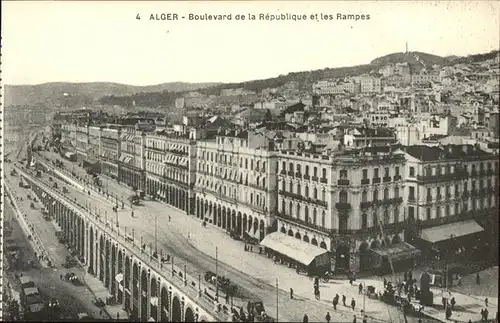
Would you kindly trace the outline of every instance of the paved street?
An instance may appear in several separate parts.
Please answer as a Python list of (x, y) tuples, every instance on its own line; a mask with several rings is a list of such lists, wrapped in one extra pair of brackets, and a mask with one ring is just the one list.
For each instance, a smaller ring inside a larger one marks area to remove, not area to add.
[[(341, 321), (350, 320), (355, 313), (359, 318), (364, 298), (358, 295), (357, 288), (349, 285), (345, 279), (322, 285), (322, 301), (315, 300), (312, 291), (312, 282), (306, 277), (298, 275), (293, 270), (280, 265), (273, 265), (271, 260), (255, 253), (248, 253), (242, 257), (243, 243), (232, 240), (224, 231), (211, 227), (203, 228), (198, 220), (160, 202), (144, 201), (144, 206), (134, 208), (134, 217), (126, 210), (118, 212), (121, 231), (127, 226), (127, 233), (134, 229), (137, 244), (143, 238), (144, 243), (154, 245), (154, 231), (155, 215), (158, 214), (158, 248), (163, 250), (163, 254), (169, 253), (174, 254), (176, 265), (187, 265), (187, 272), (192, 276), (203, 275), (206, 270), (215, 271), (215, 247), (219, 246), (219, 274), (227, 276), (240, 287), (239, 297), (233, 302), (243, 304), (243, 299), (256, 298), (262, 299), (266, 305), (269, 315), (275, 316), (276, 300), (275, 282), (278, 277), (279, 289), (279, 320), (300, 321), (305, 313), (303, 309), (307, 307), (307, 313), (311, 320), (322, 321), (329, 310), (333, 318)], [(397, 317), (399, 313), (398, 309), (374, 300), (366, 299), (365, 308), (372, 321), (389, 321), (389, 317)], [(331, 301), (335, 293), (344, 294), (348, 297), (348, 302), (354, 297), (358, 306), (354, 312), (347, 308), (339, 308), (335, 314), (331, 305)], [(89, 197), (78, 190), (70, 188), (68, 195), (84, 205), (87, 199), (98, 201), (94, 194)], [(111, 215), (111, 203), (100, 204), (101, 216), (106, 211)], [(289, 288), (294, 288), (295, 300), (289, 300)], [(43, 175), (42, 180), (48, 184), (47, 176)], [(171, 223), (167, 220), (171, 215)]]
[[(31, 201), (26, 198), (27, 193), (33, 195), (30, 191), (12, 185), (18, 196), (22, 196), (23, 200), (21, 204), (30, 221), (34, 226), (36, 231), (47, 251), (55, 263), (55, 268), (47, 268), (40, 271), (31, 269), (25, 273), (32, 276), (35, 282), (46, 295), (50, 297), (56, 298), (60, 301), (62, 306), (66, 306), (71, 313), (75, 314), (81, 312), (86, 312), (95, 318), (101, 318), (108, 319), (107, 311), (102, 311), (92, 303), (95, 297), (104, 299), (110, 296), (106, 289), (99, 281), (96, 285), (96, 279), (86, 274), (85, 268), (77, 267), (67, 269), (61, 266), (70, 254), (66, 247), (58, 242), (55, 235), (57, 224), (44, 220), (40, 211), (40, 203), (35, 203), (37, 209), (31, 209), (30, 206)], [(80, 286), (74, 286), (73, 284), (61, 280), (59, 275), (64, 275), (69, 272), (73, 272), (83, 281), (87, 283), (88, 287), (84, 285)], [(114, 305), (108, 309), (113, 316), (119, 311), (123, 318), (126, 313), (122, 311), (119, 305), (117, 309)], [(31, 260), (35, 257), (31, 255)]]

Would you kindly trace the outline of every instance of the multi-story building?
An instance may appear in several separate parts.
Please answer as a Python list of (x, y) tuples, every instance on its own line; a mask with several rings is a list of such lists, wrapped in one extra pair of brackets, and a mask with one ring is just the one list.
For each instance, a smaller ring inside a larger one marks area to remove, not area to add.
[(339, 81), (335, 82), (325, 81), (321, 81), (312, 86), (315, 93), (320, 95), (335, 94), (342, 94), (346, 93), (357, 94), (361, 92), (361, 84), (352, 81), (342, 82)]
[(406, 177), (406, 193), (408, 209), (407, 215), (409, 220), (415, 222), (414, 228), (409, 235), (409, 239), (419, 244), (422, 250), (439, 249), (449, 243), (457, 245), (468, 245), (473, 246), (482, 235), (483, 228), (487, 228), (488, 234), (483, 236), (498, 237), (498, 182), (499, 162), (497, 156), (483, 151), (476, 146), (468, 145), (449, 145), (441, 147), (413, 146), (404, 147), (407, 161), (405, 173)]
[(120, 142), (121, 134), (121, 128), (118, 126), (110, 126), (102, 128), (101, 133), (101, 147), (100, 151), (101, 171), (104, 174), (114, 179), (118, 179), (119, 170), (118, 161), (121, 154), (121, 146)]
[(136, 131), (134, 128), (122, 128), (120, 140), (121, 149), (118, 164), (118, 177), (119, 181), (124, 183), (136, 190), (144, 190), (145, 183), (144, 160), (143, 162), (144, 154), (144, 141), (145, 133)]
[(196, 148), (195, 141), (189, 139), (189, 135), (182, 135), (175, 133), (163, 133), (161, 134), (147, 134), (145, 138), (145, 159), (146, 181), (146, 194), (162, 200), (169, 204), (186, 212), (192, 214), (194, 194), (192, 190), (196, 174)]
[(396, 138), (395, 133), (391, 130), (387, 128), (377, 128), (359, 127), (354, 128), (349, 128), (345, 129), (343, 141), (345, 147), (352, 148), (372, 147), (377, 146), (386, 146), (392, 144), (396, 142)]
[(381, 93), (382, 91), (382, 82), (380, 78), (366, 75), (367, 76), (356, 77), (356, 79), (360, 84), (361, 89), (361, 93)]
[[(279, 189), (277, 217), (278, 231), (301, 240), (328, 250), (331, 254), (331, 265), (333, 270), (348, 270), (357, 272), (369, 268), (374, 258), (369, 251), (397, 244), (401, 244), (404, 238), (403, 230), (404, 210), (403, 187), (404, 155), (386, 147), (375, 147), (362, 150), (337, 153), (331, 156), (289, 151), (282, 151), (279, 156)], [(379, 224), (382, 224), (386, 239), (382, 238)], [(405, 245), (404, 250), (417, 250)]]
[(195, 187), (196, 195), (196, 216), (224, 229), (230, 230), (243, 237), (262, 240), (273, 225), (273, 216), (272, 211), (275, 207), (276, 195), (276, 155), (272, 148), (272, 142), (264, 136), (250, 133), (246, 131), (221, 131), (212, 139), (205, 139), (197, 142), (197, 170)]
[(65, 153), (67, 152), (76, 153), (76, 126), (73, 124), (65, 124), (61, 126), (61, 144), (62, 152)]
[(81, 163), (85, 160), (87, 159), (88, 140), (89, 140), (88, 132), (88, 128), (89, 127), (80, 125), (76, 127), (76, 154), (77, 160)]
[(90, 166), (90, 165), (95, 166), (95, 170), (100, 170), (100, 165), (99, 160), (100, 162), (101, 148), (101, 127), (95, 126), (88, 126), (88, 144), (86, 164)]

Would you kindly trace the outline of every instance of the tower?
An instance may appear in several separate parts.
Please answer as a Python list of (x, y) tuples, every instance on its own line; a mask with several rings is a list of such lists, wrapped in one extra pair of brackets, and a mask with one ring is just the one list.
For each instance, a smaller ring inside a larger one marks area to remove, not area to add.
[(408, 42), (406, 42), (406, 52), (405, 52), (407, 55), (408, 51)]

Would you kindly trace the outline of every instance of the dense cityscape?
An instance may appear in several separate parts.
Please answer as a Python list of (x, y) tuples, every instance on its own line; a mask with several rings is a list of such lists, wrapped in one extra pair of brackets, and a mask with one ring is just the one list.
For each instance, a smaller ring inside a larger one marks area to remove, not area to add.
[(54, 320), (211, 321), (258, 322), (286, 321), (303, 322), (498, 322), (499, 105), (500, 53), (470, 62), (434, 64), (407, 49), (404, 60), (345, 77), (287, 82), (279, 86), (260, 90), (217, 85), (218, 95), (206, 94), (204, 89), (176, 93), (174, 104), (143, 108), (138, 96), (108, 97), (73, 109), (65, 101), (73, 93), (60, 93), (60, 107), (40, 110), (24, 108), (6, 110), (5, 173), (4, 259), (3, 313), (11, 320)]

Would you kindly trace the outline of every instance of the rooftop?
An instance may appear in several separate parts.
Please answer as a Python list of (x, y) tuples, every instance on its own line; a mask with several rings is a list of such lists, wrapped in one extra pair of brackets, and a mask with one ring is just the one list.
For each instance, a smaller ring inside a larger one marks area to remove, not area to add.
[(438, 147), (431, 147), (423, 145), (416, 145), (412, 146), (407, 146), (402, 148), (404, 151), (413, 157), (423, 161), (455, 160), (458, 160), (466, 158), (489, 157), (495, 158), (495, 156), (489, 153), (482, 150), (478, 147), (473, 145), (450, 145)]

